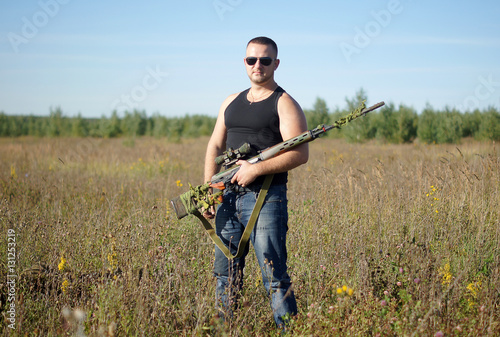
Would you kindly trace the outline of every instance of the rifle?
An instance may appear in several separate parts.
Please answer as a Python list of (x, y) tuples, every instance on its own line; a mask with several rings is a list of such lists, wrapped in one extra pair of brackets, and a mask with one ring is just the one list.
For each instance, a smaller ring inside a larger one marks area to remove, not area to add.
[[(201, 209), (206, 209), (218, 203), (222, 202), (222, 192), (231, 182), (232, 177), (238, 172), (241, 166), (235, 166), (214, 175), (208, 183), (194, 187), (189, 183), (190, 188), (187, 192), (171, 200), (171, 204), (179, 220), (190, 214), (193, 214), (199, 217)], [(386, 103), (380, 102), (370, 107), (366, 108), (364, 100), (354, 111), (336, 121), (331, 125), (320, 125), (297, 136), (287, 140), (261, 151), (259, 154), (247, 160), (251, 164), (270, 159), (301, 144), (313, 141), (328, 131), (335, 128), (339, 129), (344, 125), (357, 118), (365, 115), (369, 112), (379, 108)], [(238, 159), (242, 159), (246, 153), (248, 153), (250, 148), (249, 144), (245, 144), (236, 150), (230, 149), (223, 155), (216, 158), (216, 162), (219, 166), (222, 162), (226, 168), (235, 163)], [(220, 190), (215, 193), (209, 193), (211, 188)]]

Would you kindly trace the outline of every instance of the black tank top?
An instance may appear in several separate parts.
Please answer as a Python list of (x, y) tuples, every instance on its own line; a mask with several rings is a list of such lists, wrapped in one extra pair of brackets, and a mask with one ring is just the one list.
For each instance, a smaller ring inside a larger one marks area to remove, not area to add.
[[(225, 124), (227, 131), (226, 150), (230, 148), (237, 149), (246, 142), (250, 143), (252, 150), (250, 157), (257, 155), (258, 152), (277, 144), (283, 141), (279, 128), (278, 101), (281, 96), (285, 91), (281, 87), (277, 87), (276, 89), (269, 97), (262, 101), (252, 103), (247, 99), (247, 95), (250, 89), (245, 90), (238, 95), (228, 106), (225, 111)], [(287, 180), (287, 172), (275, 174), (273, 181), (273, 185), (280, 184), (286, 184)], [(264, 177), (262, 176), (255, 180), (254, 185), (262, 184)]]

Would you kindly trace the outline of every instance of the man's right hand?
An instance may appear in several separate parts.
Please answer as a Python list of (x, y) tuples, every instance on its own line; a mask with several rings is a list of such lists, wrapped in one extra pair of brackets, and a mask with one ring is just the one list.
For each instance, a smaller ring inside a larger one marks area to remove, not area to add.
[(209, 209), (208, 209), (203, 212), (203, 216), (208, 219), (213, 219), (215, 216), (215, 208), (214, 206), (210, 206)]

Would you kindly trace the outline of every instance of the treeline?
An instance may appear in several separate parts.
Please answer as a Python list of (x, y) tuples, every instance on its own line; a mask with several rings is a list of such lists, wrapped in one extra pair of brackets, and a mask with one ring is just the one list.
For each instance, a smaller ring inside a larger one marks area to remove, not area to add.
[(0, 137), (34, 136), (39, 137), (99, 137), (103, 138), (147, 136), (160, 137), (166, 137), (170, 139), (177, 140), (183, 137), (194, 137), (210, 135), (215, 124), (216, 118), (198, 115), (172, 118), (156, 115), (148, 117), (144, 111), (135, 110), (131, 112), (125, 112), (123, 117), (119, 117), (117, 112), (113, 111), (112, 116), (93, 119), (84, 118), (80, 115), (73, 117), (66, 117), (60, 107), (50, 110), (49, 117), (29, 116), (9, 116), (0, 112)]
[[(364, 116), (349, 124), (340, 130), (330, 132), (329, 137), (342, 137), (351, 142), (362, 142), (374, 139), (382, 142), (393, 143), (410, 143), (416, 140), (423, 143), (458, 143), (463, 138), (469, 137), (482, 141), (500, 141), (500, 113), (498, 109), (491, 107), (481, 111), (477, 109), (471, 112), (460, 112), (454, 109), (435, 110), (429, 105), (419, 114), (413, 108), (403, 105), (397, 107), (392, 103), (386, 102), (385, 106)], [(337, 109), (330, 112), (325, 101), (321, 98), (317, 98), (313, 108), (305, 111), (309, 129), (321, 124), (331, 124), (336, 120), (356, 108), (362, 100), (367, 100), (365, 92), (361, 89), (353, 99), (346, 98), (346, 109)]]
[[(416, 140), (425, 143), (458, 143), (462, 138), (469, 137), (482, 141), (491, 140), (500, 141), (500, 112), (493, 107), (481, 111), (477, 109), (471, 112), (460, 112), (454, 109), (435, 110), (429, 105), (419, 114), (413, 108), (403, 105), (397, 107), (392, 103), (387, 103), (384, 107), (372, 112), (339, 130), (329, 132), (328, 137), (342, 137), (351, 142), (362, 142), (374, 139), (389, 143), (410, 143)], [(144, 111), (125, 112), (121, 117), (115, 110), (109, 118), (104, 116), (99, 119), (88, 119), (80, 116), (72, 117), (65, 116), (60, 108), (51, 109), (48, 117), (28, 116), (10, 116), (0, 112), (0, 137), (34, 136), (39, 137), (132, 137), (141, 136), (166, 137), (171, 140), (210, 135), (215, 124), (216, 118), (199, 115), (172, 118), (156, 115), (148, 117)], [(312, 109), (304, 110), (310, 130), (320, 124), (331, 124), (336, 120), (356, 108), (360, 102), (367, 99), (365, 92), (361, 88), (352, 99), (346, 98), (346, 108), (330, 111), (324, 99), (317, 98)]]

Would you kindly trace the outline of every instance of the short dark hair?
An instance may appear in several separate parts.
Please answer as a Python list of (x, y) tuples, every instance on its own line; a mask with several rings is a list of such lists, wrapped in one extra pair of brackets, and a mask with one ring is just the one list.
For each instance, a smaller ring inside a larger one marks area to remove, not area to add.
[(267, 37), (261, 36), (260, 37), (256, 37), (252, 39), (248, 42), (247, 46), (247, 48), (249, 44), (253, 43), (270, 46), (276, 51), (276, 57), (278, 54), (278, 48), (276, 43), (271, 39)]

